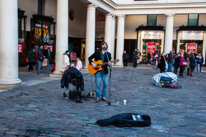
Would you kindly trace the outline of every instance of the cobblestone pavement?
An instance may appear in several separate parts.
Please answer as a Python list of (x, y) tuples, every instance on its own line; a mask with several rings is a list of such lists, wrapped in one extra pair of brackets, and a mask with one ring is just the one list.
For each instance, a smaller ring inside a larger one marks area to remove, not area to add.
[[(204, 72), (200, 74), (195, 73), (193, 77), (178, 78), (178, 81), (183, 89), (161, 88), (153, 85), (151, 77), (159, 71), (155, 69), (127, 68), (119, 68), (115, 67), (112, 72), (111, 95), (111, 102), (119, 102), (120, 107), (112, 106), (101, 106), (107, 103), (103, 102), (95, 103), (94, 99), (80, 103), (69, 101), (63, 98), (62, 93), (67, 89), (61, 89), (59, 80), (49, 82), (37, 85), (22, 87), (4, 92), (0, 92), (0, 136), (11, 137), (18, 136), (22, 137), (23, 136), (34, 137), (38, 136), (61, 137), (67, 136), (76, 137), (124, 137), (134, 137), (138, 136), (143, 137), (165, 137), (167, 136), (172, 137), (195, 136), (199, 137), (206, 136), (206, 73)], [(152, 125), (148, 127), (119, 128), (114, 126), (101, 127), (95, 124), (96, 120), (107, 118), (120, 113), (126, 113), (128, 112), (132, 112), (149, 115), (152, 120)], [(89, 74), (84, 74), (85, 84), (85, 90), (82, 94), (86, 94), (90, 91), (94, 90), (94, 76)], [(123, 106), (123, 100), (127, 99), (127, 104)]]

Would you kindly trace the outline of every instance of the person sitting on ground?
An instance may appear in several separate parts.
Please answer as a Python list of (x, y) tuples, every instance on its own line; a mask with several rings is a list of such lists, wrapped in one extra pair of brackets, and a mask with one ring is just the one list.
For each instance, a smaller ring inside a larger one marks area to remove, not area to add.
[(76, 64), (77, 71), (78, 69), (81, 73), (82, 69), (82, 63), (79, 57), (77, 57), (77, 66)]

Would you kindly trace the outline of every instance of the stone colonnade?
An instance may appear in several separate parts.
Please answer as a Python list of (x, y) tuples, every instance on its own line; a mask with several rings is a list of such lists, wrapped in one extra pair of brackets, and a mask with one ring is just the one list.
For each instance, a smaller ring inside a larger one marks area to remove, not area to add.
[[(18, 77), (18, 54), (17, 50), (18, 46), (18, 5), (17, 0), (0, 0), (0, 84), (18, 84), (22, 82)], [(68, 24), (68, 13), (69, 9), (68, 7), (69, 1), (57, 0), (57, 17), (56, 48), (56, 71), (54, 71), (54, 75), (59, 75), (61, 74), (59, 70), (63, 62), (63, 54), (68, 48), (68, 39), (69, 35)], [(109, 47), (108, 50), (112, 55), (113, 60), (114, 58), (115, 36), (115, 17), (117, 16), (118, 19), (117, 32), (116, 58), (120, 61), (115, 65), (122, 66), (123, 64), (122, 56), (124, 48), (124, 39), (125, 19), (125, 15), (114, 15), (111, 13), (106, 14), (105, 33), (105, 40), (108, 44)], [(95, 16), (97, 5), (92, 4), (87, 6), (87, 13), (86, 36), (86, 50), (85, 67), (87, 67), (88, 62), (88, 58), (95, 50)], [(172, 49), (173, 25), (174, 19), (174, 14), (167, 14), (166, 24), (165, 45), (164, 51), (167, 53)]]

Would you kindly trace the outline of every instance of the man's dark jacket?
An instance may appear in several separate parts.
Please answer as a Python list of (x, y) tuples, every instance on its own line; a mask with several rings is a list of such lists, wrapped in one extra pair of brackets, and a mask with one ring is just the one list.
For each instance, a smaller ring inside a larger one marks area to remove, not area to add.
[(172, 60), (172, 54), (170, 52), (168, 55), (168, 63), (172, 63), (173, 58)]
[(126, 60), (129, 58), (129, 55), (126, 53), (123, 54), (123, 59)]
[(189, 64), (190, 67), (195, 67), (195, 59), (193, 55), (189, 58), (190, 62), (190, 66)]
[[(90, 64), (92, 63), (92, 59), (94, 59), (96, 61), (101, 60), (101, 51), (97, 50), (99, 51), (97, 51), (91, 55), (88, 59)], [(106, 63), (104, 62), (108, 62), (107, 56), (107, 54), (110, 62), (111, 60), (111, 53), (107, 52), (105, 54), (104, 61), (102, 62)], [(104, 74), (108, 74), (108, 70), (107, 65), (104, 65), (103, 68)]]
[(84, 81), (83, 76), (80, 71), (73, 67), (69, 67), (64, 73), (61, 80), (61, 88), (62, 88), (66, 87), (68, 90), (69, 86), (69, 83), (71, 83), (71, 79), (75, 77), (77, 78), (77, 87), (76, 84), (76, 82), (72, 83), (75, 87), (76, 86), (76, 91), (77, 89), (78, 91), (80, 87), (81, 91), (85, 90), (84, 89)]

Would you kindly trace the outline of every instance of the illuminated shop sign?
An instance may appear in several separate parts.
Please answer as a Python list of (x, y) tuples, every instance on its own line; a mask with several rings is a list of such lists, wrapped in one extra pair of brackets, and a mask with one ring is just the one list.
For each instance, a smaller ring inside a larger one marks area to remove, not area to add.
[(201, 31), (184, 31), (180, 33), (181, 35), (181, 39), (184, 40), (203, 40), (203, 32)]
[(143, 31), (142, 34), (142, 39), (161, 39), (161, 34), (162, 36), (161, 31), (145, 31), (147, 32)]

